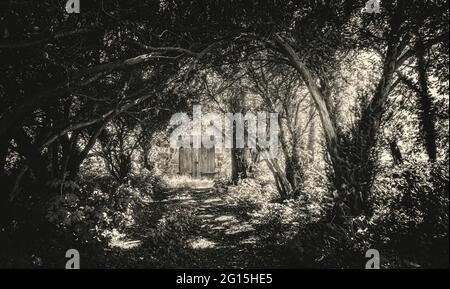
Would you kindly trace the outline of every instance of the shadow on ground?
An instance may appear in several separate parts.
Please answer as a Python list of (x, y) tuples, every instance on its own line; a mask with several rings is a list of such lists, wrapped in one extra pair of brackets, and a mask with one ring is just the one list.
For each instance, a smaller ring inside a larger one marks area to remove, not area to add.
[(163, 194), (161, 200), (153, 202), (142, 209), (136, 228), (127, 240), (123, 240), (117, 244), (118, 254), (125, 258), (129, 253), (133, 261), (128, 264), (130, 266), (144, 268), (150, 266), (146, 257), (138, 257), (147, 255), (142, 251), (146, 248), (140, 246), (142, 240), (150, 238), (147, 227), (150, 231), (164, 214), (174, 208), (182, 208), (193, 212), (198, 228), (190, 232), (179, 232), (181, 239), (181, 234), (185, 234), (182, 239), (186, 241), (182, 245), (185, 251), (187, 247), (195, 258), (187, 263), (173, 264), (169, 267), (176, 268), (231, 268), (235, 269), (244, 268), (273, 268), (280, 267), (276, 252), (267, 248), (262, 248), (259, 244), (256, 232), (250, 222), (243, 219), (237, 215), (236, 208), (232, 208), (226, 203), (224, 193), (210, 186), (193, 186), (181, 188), (179, 187), (167, 189)]

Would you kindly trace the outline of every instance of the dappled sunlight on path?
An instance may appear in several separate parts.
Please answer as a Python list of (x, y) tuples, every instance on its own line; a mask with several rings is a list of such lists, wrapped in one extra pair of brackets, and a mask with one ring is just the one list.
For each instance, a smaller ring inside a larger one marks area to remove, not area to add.
[(168, 191), (165, 202), (189, 207), (196, 211), (195, 215), (200, 225), (200, 230), (196, 236), (192, 236), (188, 241), (191, 248), (198, 251), (199, 263), (199, 267), (204, 268), (246, 268), (259, 267), (255, 259), (256, 239), (254, 235), (255, 230), (250, 223), (239, 218), (228, 204), (224, 201), (224, 193), (212, 188), (206, 189), (201, 189), (185, 188)]
[[(171, 240), (176, 239), (175, 246), (168, 249), (176, 255), (189, 253), (174, 263), (170, 263), (170, 268), (273, 268), (276, 261), (273, 257), (275, 252), (262, 248), (255, 229), (250, 221), (242, 217), (238, 208), (234, 207), (226, 201), (226, 191), (214, 188), (212, 181), (181, 178), (176, 182), (172, 182), (172, 187), (166, 187), (157, 200), (143, 207), (133, 235), (117, 239), (114, 246), (123, 253), (120, 255), (137, 260), (137, 267), (147, 268), (153, 266), (148, 260), (149, 251), (164, 249), (168, 246), (163, 240), (163, 243), (154, 243), (153, 247), (145, 246), (150, 242), (151, 244), (159, 225), (166, 222), (168, 218), (176, 224), (186, 223), (189, 218), (193, 225), (186, 228), (169, 227)], [(171, 218), (175, 212), (182, 212), (176, 219)]]
[(214, 185), (214, 180), (213, 180), (209, 178), (193, 178), (186, 176), (177, 175), (177, 176), (164, 177), (162, 181), (165, 186), (169, 189), (173, 189), (177, 188), (184, 189), (205, 189), (212, 188)]

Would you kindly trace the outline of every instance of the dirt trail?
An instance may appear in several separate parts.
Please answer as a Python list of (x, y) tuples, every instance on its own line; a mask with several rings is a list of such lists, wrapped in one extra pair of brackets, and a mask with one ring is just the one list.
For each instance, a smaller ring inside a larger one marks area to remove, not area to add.
[[(136, 266), (140, 268), (147, 268), (145, 247), (141, 246), (142, 242), (150, 238), (148, 232), (169, 212), (174, 209), (182, 208), (192, 212), (198, 228), (192, 232), (176, 232), (175, 235), (180, 234), (187, 240), (183, 245), (191, 250), (195, 256), (195, 262), (189, 263), (188, 268), (195, 268), (216, 269), (225, 268), (229, 269), (252, 268), (275, 268), (279, 262), (276, 257), (276, 253), (267, 248), (262, 248), (257, 236), (255, 229), (249, 221), (240, 217), (237, 208), (231, 207), (225, 200), (225, 193), (212, 187), (190, 187), (167, 189), (163, 194), (159, 201), (152, 202), (143, 207), (140, 213), (138, 224), (132, 233), (124, 239), (117, 242), (117, 253), (121, 258), (120, 264), (126, 263), (130, 266)], [(175, 268), (185, 268), (187, 264), (173, 264)]]
[(178, 205), (189, 207), (195, 210), (195, 216), (201, 227), (197, 235), (190, 238), (190, 246), (199, 253), (199, 267), (204, 268), (257, 268), (259, 263), (256, 259), (258, 249), (256, 245), (257, 241), (254, 235), (255, 231), (250, 223), (239, 218), (233, 210), (227, 204), (224, 200), (224, 196), (217, 190), (212, 188), (200, 189), (187, 189), (178, 189), (167, 192), (168, 197), (165, 201), (167, 206)]

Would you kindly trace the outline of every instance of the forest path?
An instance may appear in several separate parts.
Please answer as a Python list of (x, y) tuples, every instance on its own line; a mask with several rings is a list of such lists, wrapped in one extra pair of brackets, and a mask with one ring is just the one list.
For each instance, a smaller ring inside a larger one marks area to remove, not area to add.
[(197, 254), (196, 265), (200, 268), (256, 268), (261, 266), (259, 260), (256, 260), (258, 253), (257, 239), (255, 235), (255, 231), (250, 222), (244, 220), (236, 215), (236, 209), (231, 207), (226, 203), (224, 193), (214, 188), (181, 188), (170, 190), (166, 194), (165, 205), (169, 207), (176, 206), (180, 206), (194, 210), (195, 221), (201, 226), (198, 231), (188, 239), (188, 246), (192, 248)]
[[(167, 188), (158, 196), (158, 200), (147, 202), (139, 209), (135, 224), (123, 239), (116, 240), (116, 244), (110, 254), (110, 267), (115, 268), (198, 268), (207, 269), (276, 268), (281, 266), (278, 249), (263, 247), (258, 238), (258, 233), (252, 225), (249, 219), (244, 218), (241, 210), (227, 203), (226, 198), (226, 190), (220, 190), (210, 184), (206, 186), (199, 186), (191, 185), (173, 188)], [(172, 226), (187, 223), (188, 227)], [(161, 224), (173, 223), (167, 227)]]

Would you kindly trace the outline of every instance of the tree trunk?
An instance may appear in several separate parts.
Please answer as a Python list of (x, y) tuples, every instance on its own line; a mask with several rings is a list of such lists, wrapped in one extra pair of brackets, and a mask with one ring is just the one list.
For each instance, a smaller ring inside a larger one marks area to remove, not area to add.
[[(244, 179), (248, 177), (248, 172), (249, 166), (247, 158), (248, 147), (241, 148), (237, 148), (237, 139), (236, 124), (234, 121), (232, 127), (233, 128), (232, 139), (233, 146), (231, 149), (231, 166), (232, 170), (231, 175), (231, 179), (233, 184), (237, 184), (240, 179)], [(229, 107), (230, 105), (230, 111), (234, 113), (240, 113), (245, 114), (244, 110), (245, 106), (245, 93), (241, 90), (237, 90), (235, 95), (230, 98)], [(244, 135), (245, 138), (245, 132)], [(245, 146), (245, 140), (244, 143)]]
[(151, 162), (149, 158), (149, 152), (151, 148), (151, 144), (149, 140), (151, 139), (151, 136), (149, 136), (147, 141), (143, 141), (141, 144), (141, 149), (142, 151), (141, 155), (142, 157), (143, 167), (150, 172), (154, 169), (154, 164), (152, 163)]
[(311, 118), (310, 125), (308, 133), (308, 145), (307, 143), (308, 157), (309, 157), (308, 162), (311, 163), (314, 161), (315, 156), (315, 152), (316, 132), (316, 125), (315, 120), (313, 114), (314, 116), (315, 109), (314, 104), (312, 101), (309, 114)]
[(399, 29), (402, 17), (403, 7), (399, 4), (392, 19), (390, 35), (388, 41), (388, 48), (384, 62), (383, 73), (371, 102), (363, 112), (358, 126), (355, 132), (345, 140), (345, 136), (338, 137), (338, 132), (327, 105), (327, 101), (317, 84), (317, 80), (309, 69), (302, 61), (293, 48), (279, 36), (275, 34), (275, 40), (305, 82), (311, 96), (314, 101), (319, 114), (326, 141), (329, 158), (333, 171), (331, 175), (335, 200), (335, 204), (331, 218), (338, 218), (338, 222), (342, 221), (348, 215), (356, 216), (363, 214), (370, 214), (369, 193), (373, 177), (375, 156), (372, 155), (384, 109), (384, 105), (393, 83), (393, 76), (398, 64), (397, 60), (401, 51), (399, 41)]
[(315, 79), (310, 71), (302, 61), (292, 47), (287, 43), (279, 36), (275, 34), (275, 39), (278, 44), (282, 47), (286, 55), (289, 59), (294, 67), (299, 73), (302, 77), (306, 84), (310, 94), (318, 110), (330, 154), (333, 155), (333, 161), (338, 158), (337, 139), (336, 129), (333, 124), (331, 116), (327, 107), (327, 103), (320, 90), (316, 83), (316, 79)]
[(355, 190), (353, 201), (349, 204), (351, 215), (370, 215), (372, 211), (370, 191), (372, 186), (374, 175), (374, 171), (378, 156), (374, 155), (374, 148), (376, 143), (381, 122), (385, 109), (385, 104), (389, 94), (391, 92), (394, 78), (394, 74), (397, 68), (397, 60), (401, 52), (400, 49), (398, 30), (400, 18), (393, 20), (394, 22), (390, 36), (388, 47), (384, 61), (383, 72), (376, 89), (375, 93), (366, 109), (363, 109), (361, 117), (359, 121), (357, 129), (353, 136), (354, 141), (349, 144), (353, 147), (354, 153), (349, 153), (353, 148), (345, 149), (348, 151), (346, 161), (352, 169), (356, 169), (356, 172), (347, 172), (346, 180), (351, 180), (350, 187)]
[[(75, 180), (80, 172), (81, 165), (88, 155), (91, 150), (94, 146), (97, 140), (104, 129), (106, 125), (113, 117), (109, 116), (103, 123), (99, 124), (91, 135), (88, 142), (85, 146), (81, 152), (73, 154), (68, 164), (67, 170), (69, 179), (71, 180)], [(76, 147), (76, 144), (73, 146)]]
[(425, 59), (425, 53), (424, 49), (420, 47), (417, 52), (417, 66), (419, 85), (418, 101), (419, 105), (419, 120), (420, 120), (422, 136), (425, 146), (430, 162), (435, 162), (437, 157), (436, 140), (437, 135), (435, 125), (435, 114), (429, 89), (427, 71), (427, 65)]
[(281, 168), (278, 164), (277, 159), (265, 159), (265, 161), (268, 167), (271, 171), (274, 177), (277, 188), (277, 190), (280, 194), (281, 199), (285, 200), (289, 198), (292, 188), (284, 173), (281, 169)]
[(389, 146), (392, 158), (395, 165), (402, 164), (403, 162), (403, 160), (401, 152), (399, 147), (398, 146), (397, 141), (394, 137), (393, 139), (389, 140)]
[(302, 165), (301, 159), (297, 151), (293, 151), (293, 153), (285, 159), (285, 175), (290, 185), (292, 191), (288, 193), (293, 197), (297, 195), (302, 188), (304, 180), (304, 169)]
[(247, 159), (246, 148), (232, 148), (231, 151), (231, 160), (232, 172), (231, 176), (233, 184), (237, 184), (240, 179), (244, 179), (248, 177), (248, 164)]

